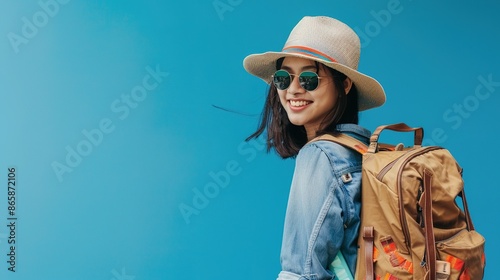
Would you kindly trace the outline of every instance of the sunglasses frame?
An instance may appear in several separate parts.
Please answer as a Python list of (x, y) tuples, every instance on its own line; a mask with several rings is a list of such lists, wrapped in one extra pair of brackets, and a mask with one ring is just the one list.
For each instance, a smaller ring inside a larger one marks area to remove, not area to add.
[[(289, 73), (288, 71), (281, 69), (280, 69), (276, 71), (272, 76), (274, 86), (279, 90), (286, 90), (289, 88), (293, 81), (295, 76), (298, 76), (299, 78), (299, 84), (304, 90), (309, 91), (313, 91), (317, 89), (320, 85), (320, 80), (328, 77), (320, 76), (315, 72), (311, 71), (304, 71), (302, 72), (298, 75)], [(317, 86), (313, 89), (311, 89), (309, 90), (304, 87), (300, 80), (300, 76), (304, 73), (314, 73), (318, 80)], [(285, 72), (289, 75), (290, 79), (290, 82), (286, 88), (282, 89), (278, 88), (274, 80), (276, 73), (278, 72), (281, 71)]]

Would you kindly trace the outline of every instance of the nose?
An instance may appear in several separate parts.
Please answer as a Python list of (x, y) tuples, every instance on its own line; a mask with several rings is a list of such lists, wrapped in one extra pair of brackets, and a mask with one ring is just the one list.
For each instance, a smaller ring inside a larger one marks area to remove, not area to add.
[(292, 79), (291, 83), (287, 90), (288, 92), (289, 93), (295, 95), (295, 94), (304, 93), (305, 91), (305, 90), (300, 84), (298, 75), (295, 75), (291, 77)]

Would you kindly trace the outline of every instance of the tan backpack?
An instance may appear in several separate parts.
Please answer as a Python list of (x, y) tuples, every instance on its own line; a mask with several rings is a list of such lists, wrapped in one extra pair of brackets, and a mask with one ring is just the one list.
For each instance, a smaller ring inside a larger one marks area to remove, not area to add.
[[(448, 150), (436, 146), (422, 147), (423, 128), (413, 128), (401, 123), (378, 127), (372, 135), (369, 147), (356, 139), (343, 134), (324, 135), (314, 140), (329, 140), (353, 149), (363, 154), (362, 172), (362, 194), (360, 235), (358, 241), (359, 247), (355, 280), (363, 280), (399, 280), (413, 279), (438, 280), (479, 280), (483, 278), (485, 264), (484, 245), (484, 237), (475, 231), (469, 212), (463, 186), (462, 170)], [(378, 143), (379, 135), (385, 129), (403, 132), (414, 132), (414, 146), (390, 145)], [(463, 209), (458, 206), (456, 201), (457, 197), (461, 197)]]

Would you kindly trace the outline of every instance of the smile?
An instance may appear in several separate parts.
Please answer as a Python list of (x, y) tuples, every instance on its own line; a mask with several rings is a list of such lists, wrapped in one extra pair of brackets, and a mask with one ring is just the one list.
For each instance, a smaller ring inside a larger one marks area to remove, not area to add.
[(293, 107), (302, 107), (307, 105), (313, 102), (309, 101), (303, 100), (289, 100), (289, 102), (292, 108)]

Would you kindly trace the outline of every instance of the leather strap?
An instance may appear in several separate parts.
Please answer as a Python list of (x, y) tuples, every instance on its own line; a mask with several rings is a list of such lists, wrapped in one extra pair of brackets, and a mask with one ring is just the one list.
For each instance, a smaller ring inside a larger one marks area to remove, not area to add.
[[(317, 137), (308, 142), (323, 140), (330, 141), (351, 149), (361, 154), (365, 154), (368, 148), (366, 144), (359, 140), (355, 138), (345, 134), (341, 133), (335, 133), (331, 134), (325, 134)], [(374, 280), (374, 265), (373, 261), (374, 239), (373, 227), (364, 227), (363, 232), (363, 238), (365, 246), (365, 256), (366, 276), (366, 280)]]
[[(460, 191), (459, 195), (462, 199), (463, 207), (466, 221), (467, 225), (469, 231), (473, 231), (475, 230), (474, 226), (472, 222), (472, 219), (470, 215), (468, 206), (466, 198), (465, 191), (464, 187), (463, 187), (461, 193)], [(460, 175), (463, 176), (463, 170), (461, 167), (457, 167), (459, 168)]]
[(341, 133), (335, 133), (331, 134), (325, 134), (317, 137), (308, 142), (312, 142), (321, 140), (325, 140), (329, 141), (334, 142), (343, 146), (351, 149), (358, 152), (358, 153), (362, 154), (366, 153), (366, 152), (368, 148), (366, 144), (359, 140), (355, 138), (345, 134)]
[(407, 125), (403, 123), (398, 123), (396, 124), (388, 125), (384, 125), (377, 127), (377, 128), (370, 138), (370, 144), (368, 149), (368, 153), (376, 153), (378, 149), (378, 143), (379, 137), (381, 132), (386, 129), (395, 131), (400, 132), (410, 132), (415, 131), (414, 140), (414, 146), (421, 146), (422, 144), (424, 133), (423, 128), (419, 127), (412, 128)]
[(474, 226), (472, 222), (472, 219), (469, 213), (469, 210), (464, 189), (462, 189), (460, 196), (462, 197), (462, 201), (463, 203), (465, 216), (468, 228), (469, 231), (473, 231), (475, 230)]
[(429, 280), (436, 280), (436, 257), (435, 238), (433, 230), (432, 200), (431, 190), (432, 186), (432, 181), (433, 173), (428, 169), (424, 169), (423, 175), (424, 193), (424, 222), (425, 226), (424, 230), (425, 234), (426, 252), (426, 257), (427, 267), (429, 270)]
[(364, 251), (365, 259), (366, 274), (365, 279), (368, 280), (374, 280), (374, 262), (373, 258), (374, 244), (374, 229), (372, 226), (368, 226), (363, 228), (363, 236), (365, 252)]

